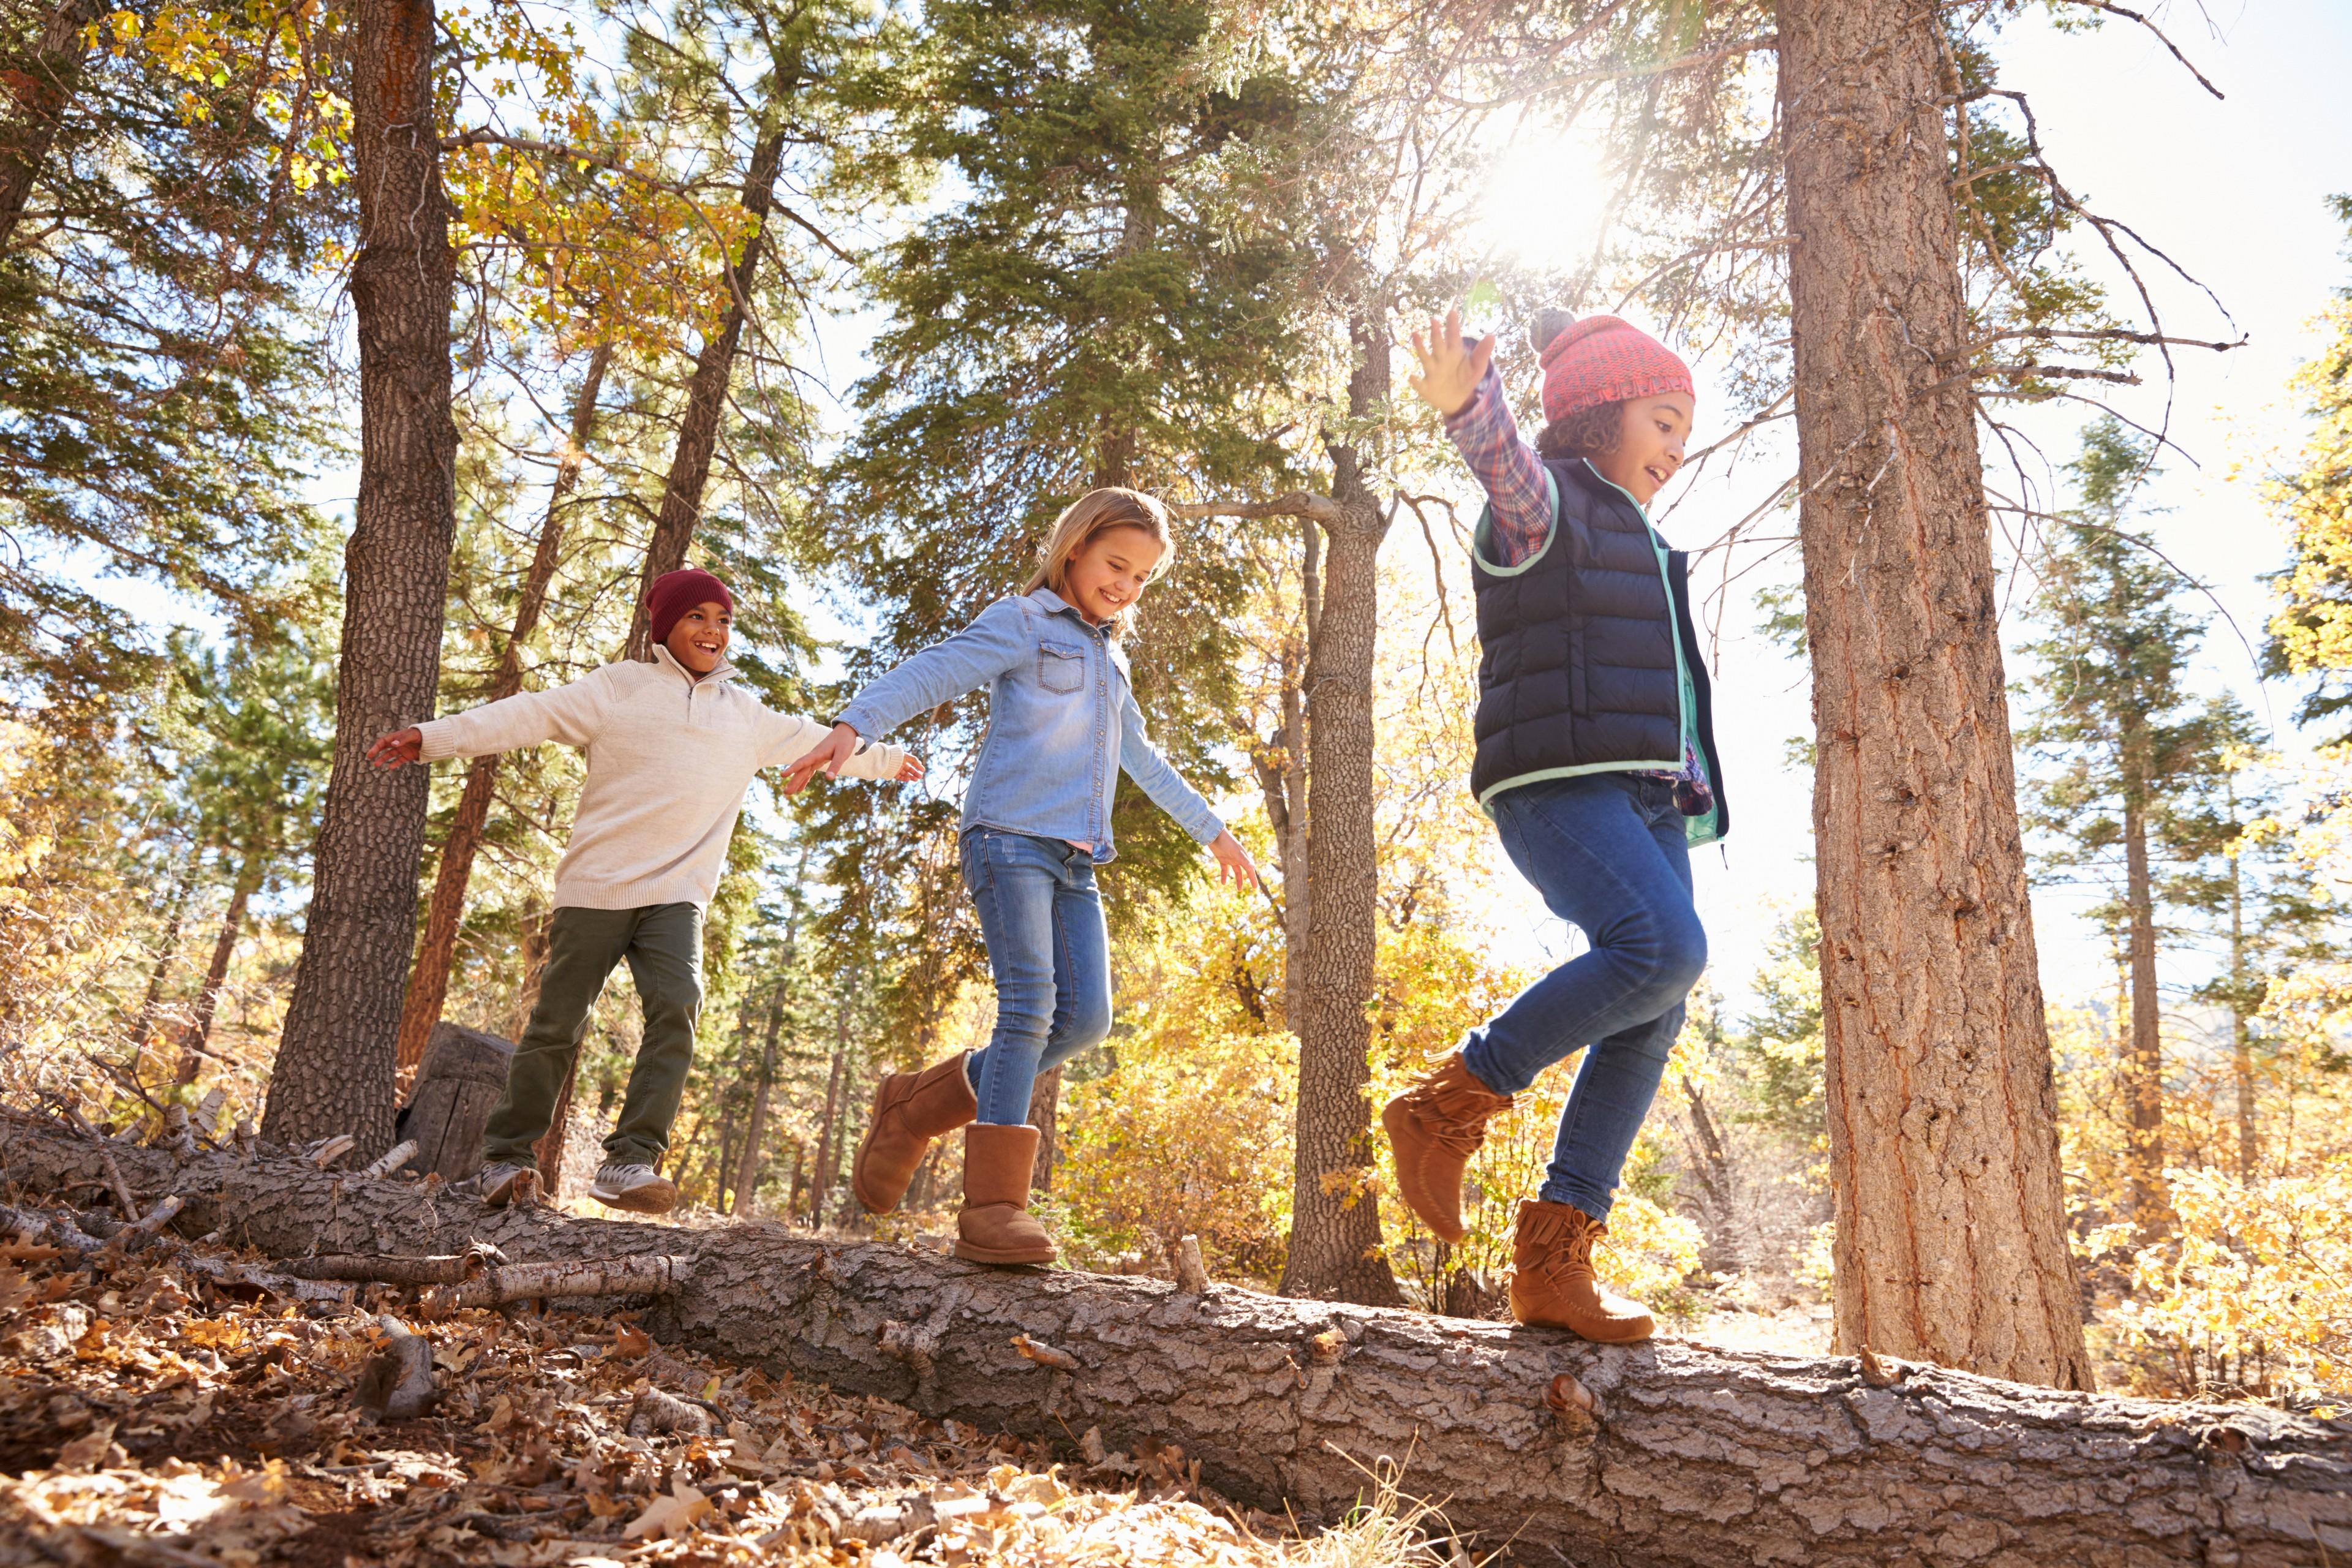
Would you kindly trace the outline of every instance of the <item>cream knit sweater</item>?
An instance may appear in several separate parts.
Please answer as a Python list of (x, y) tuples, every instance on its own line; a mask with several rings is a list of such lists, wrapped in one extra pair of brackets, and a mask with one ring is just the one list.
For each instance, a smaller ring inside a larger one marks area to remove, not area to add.
[[(787, 764), (814, 750), (830, 726), (769, 710), (730, 681), (736, 671), (725, 662), (697, 682), (666, 648), (656, 648), (656, 662), (612, 663), (572, 683), (544, 692), (525, 693), (419, 725), (425, 762), (491, 753), (555, 741), (584, 750), (588, 770), (566, 850), (556, 870), (553, 905), (621, 910), (677, 901), (707, 906), (715, 890), (744, 795), (761, 769)], [(843, 767), (844, 775), (887, 780), (896, 774), (906, 754), (898, 746), (868, 744)]]

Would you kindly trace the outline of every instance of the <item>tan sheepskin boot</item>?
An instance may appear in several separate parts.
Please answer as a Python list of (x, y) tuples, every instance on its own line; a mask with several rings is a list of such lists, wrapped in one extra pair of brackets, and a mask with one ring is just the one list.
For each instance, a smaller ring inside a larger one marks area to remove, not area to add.
[(967, 1260), (1003, 1265), (1051, 1263), (1056, 1248), (1040, 1223), (1027, 1212), (1032, 1173), (1040, 1136), (1037, 1127), (973, 1123), (965, 1128), (964, 1204), (958, 1216), (959, 1237), (954, 1255)]
[(853, 1188), (859, 1202), (869, 1214), (881, 1215), (896, 1211), (933, 1139), (970, 1123), (976, 1115), (976, 1100), (965, 1075), (966, 1053), (960, 1052), (919, 1072), (885, 1076), (876, 1091), (868, 1128), (853, 1166)]
[(1510, 1292), (1513, 1319), (1520, 1323), (1564, 1328), (1591, 1342), (1624, 1344), (1647, 1340), (1654, 1331), (1654, 1319), (1645, 1306), (1609, 1291), (1597, 1280), (1591, 1258), (1594, 1242), (1606, 1235), (1606, 1226), (1570, 1205), (1524, 1199), (1518, 1208), (1514, 1236), (1514, 1267)]
[(1441, 1067), (1385, 1105), (1381, 1120), (1393, 1149), (1401, 1197), (1434, 1234), (1447, 1242), (1461, 1242), (1466, 1232), (1461, 1215), (1462, 1182), (1467, 1164), (1483, 1142), (1487, 1121), (1511, 1105), (1511, 1097), (1493, 1092), (1471, 1073), (1458, 1052), (1446, 1058)]

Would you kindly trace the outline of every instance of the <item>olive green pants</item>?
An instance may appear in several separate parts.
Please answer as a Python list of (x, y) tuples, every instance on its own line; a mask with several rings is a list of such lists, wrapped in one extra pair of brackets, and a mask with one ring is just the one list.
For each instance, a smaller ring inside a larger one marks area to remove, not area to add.
[(511, 1062), (506, 1090), (485, 1126), (484, 1161), (534, 1167), (534, 1147), (550, 1127), (557, 1100), (572, 1068), (592, 1008), (614, 966), (625, 958), (644, 1007), (644, 1030), (619, 1119), (604, 1147), (611, 1163), (656, 1164), (665, 1153), (690, 1068), (701, 1001), (701, 907), (681, 902), (623, 910), (560, 907), (553, 913), (540, 994)]

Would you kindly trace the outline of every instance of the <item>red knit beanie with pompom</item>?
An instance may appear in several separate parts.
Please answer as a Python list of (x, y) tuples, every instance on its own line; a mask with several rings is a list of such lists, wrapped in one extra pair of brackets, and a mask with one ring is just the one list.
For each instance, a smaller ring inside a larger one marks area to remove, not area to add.
[(665, 643), (682, 616), (703, 603), (719, 603), (732, 612), (736, 604), (730, 592), (718, 577), (704, 570), (688, 568), (667, 573), (656, 579), (647, 591), (646, 598), (652, 638), (656, 643)]
[(1545, 310), (1538, 319), (1535, 333), (1544, 372), (1543, 411), (1547, 421), (1557, 421), (1587, 407), (1678, 391), (1696, 398), (1694, 381), (1686, 363), (1655, 339), (1617, 317), (1602, 315), (1574, 319), (1563, 311)]

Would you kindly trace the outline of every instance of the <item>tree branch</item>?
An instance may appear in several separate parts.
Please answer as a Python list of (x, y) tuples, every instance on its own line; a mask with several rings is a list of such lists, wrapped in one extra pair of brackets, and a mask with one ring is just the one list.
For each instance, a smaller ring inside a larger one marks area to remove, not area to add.
[(1168, 503), (1167, 510), (1174, 516), (1189, 519), (1223, 516), (1254, 520), (1285, 517), (1307, 519), (1331, 528), (1344, 522), (1344, 511), (1330, 497), (1300, 490), (1261, 502), (1233, 500)]
[(2138, 23), (2154, 36), (2210, 94), (2218, 100), (2223, 100), (2226, 96), (2208, 79), (2147, 16), (2106, 0), (2061, 0), (2065, 4), (2078, 5), (2096, 11), (2116, 15)]

